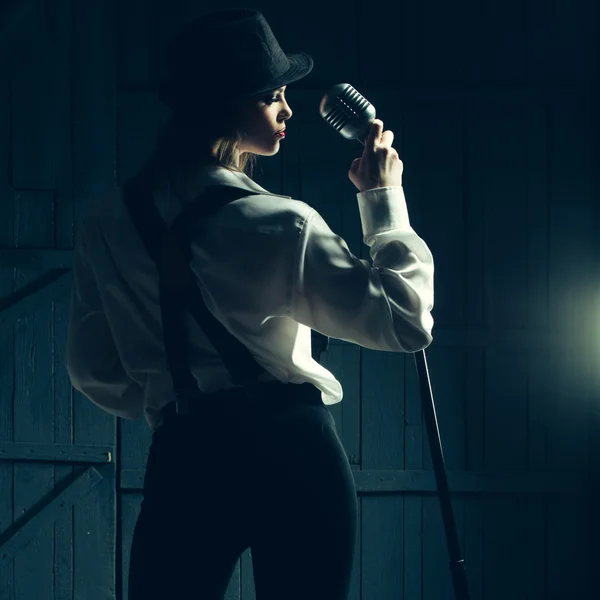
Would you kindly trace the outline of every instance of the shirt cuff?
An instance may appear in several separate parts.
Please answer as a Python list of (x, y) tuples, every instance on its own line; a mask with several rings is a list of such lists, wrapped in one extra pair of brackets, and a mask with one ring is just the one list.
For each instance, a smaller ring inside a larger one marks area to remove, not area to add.
[(392, 230), (407, 230), (411, 228), (403, 187), (399, 186), (391, 186), (372, 189), (357, 193), (357, 197), (365, 243), (369, 243), (374, 235)]

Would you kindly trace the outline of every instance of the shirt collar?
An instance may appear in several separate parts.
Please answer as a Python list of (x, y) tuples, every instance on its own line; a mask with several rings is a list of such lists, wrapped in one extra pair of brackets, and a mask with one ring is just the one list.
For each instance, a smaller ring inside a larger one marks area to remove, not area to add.
[(229, 185), (243, 188), (263, 194), (268, 195), (291, 199), (291, 196), (276, 194), (268, 191), (242, 172), (233, 172), (223, 167), (206, 166), (202, 168), (199, 172), (200, 181), (204, 182), (207, 187), (211, 185)]

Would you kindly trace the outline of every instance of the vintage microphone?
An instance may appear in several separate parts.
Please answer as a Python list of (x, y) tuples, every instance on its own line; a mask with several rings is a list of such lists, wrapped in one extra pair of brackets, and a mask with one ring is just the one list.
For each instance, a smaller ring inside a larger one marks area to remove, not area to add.
[[(469, 600), (469, 595), (464, 561), (461, 557), (455, 522), (451, 504), (441, 442), (425, 354), (424, 350), (413, 353), (420, 386), (420, 392), (429, 442), (430, 449), (450, 558), (450, 567), (456, 600)], [(323, 97), (320, 104), (320, 114), (330, 126), (347, 139), (357, 139), (364, 147), (371, 126), (376, 116), (376, 108), (350, 84), (344, 83), (333, 86)]]

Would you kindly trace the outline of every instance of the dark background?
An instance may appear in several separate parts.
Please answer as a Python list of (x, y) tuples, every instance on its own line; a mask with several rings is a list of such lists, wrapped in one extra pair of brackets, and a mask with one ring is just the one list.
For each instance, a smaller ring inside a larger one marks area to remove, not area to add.
[[(300, 2), (257, 1), (247, 5), (263, 12), (285, 52), (305, 51), (316, 60), (312, 74), (287, 89), (293, 115), (278, 155), (260, 159), (256, 180), (269, 190), (298, 198), (316, 207), (357, 256), (366, 258), (354, 188), (346, 172), (363, 147), (340, 137), (318, 115), (318, 104), (325, 91), (335, 83), (350, 82), (374, 104), (404, 164), (404, 186), (412, 225), (433, 251), (436, 269), (434, 343), (426, 350), (460, 539), (473, 600), (592, 600), (598, 597), (598, 474), (600, 462), (600, 274), (598, 168), (598, 5), (591, 0), (406, 1), (377, 3), (304, 0)], [(63, 364), (74, 222), (90, 197), (131, 175), (149, 153), (168, 114), (155, 98), (156, 84), (165, 73), (160, 54), (171, 32), (187, 19), (210, 8), (237, 4), (175, 0), (12, 0), (0, 5), (0, 600), (92, 600), (125, 598), (129, 544), (137, 512), (150, 432), (144, 421), (117, 421), (72, 390)], [(346, 397), (332, 411), (355, 473), (360, 502), (359, 542), (350, 600), (452, 600), (447, 551), (422, 415), (413, 356), (371, 351), (334, 340), (323, 362), (342, 381)], [(245, 552), (232, 579), (226, 599), (254, 599), (250, 553)]]

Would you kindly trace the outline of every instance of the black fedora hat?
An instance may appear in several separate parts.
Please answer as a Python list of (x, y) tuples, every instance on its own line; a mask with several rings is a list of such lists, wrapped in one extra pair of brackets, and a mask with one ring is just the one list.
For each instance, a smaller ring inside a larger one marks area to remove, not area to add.
[(215, 92), (230, 98), (252, 97), (278, 88), (301, 79), (310, 73), (313, 67), (313, 58), (305, 53), (286, 53), (282, 50), (265, 18), (259, 11), (247, 8), (227, 8), (207, 13), (190, 22), (177, 32), (168, 43), (165, 56), (168, 78), (161, 84), (159, 94), (161, 101), (176, 112), (186, 112), (194, 106), (205, 104), (207, 100), (213, 100)]

